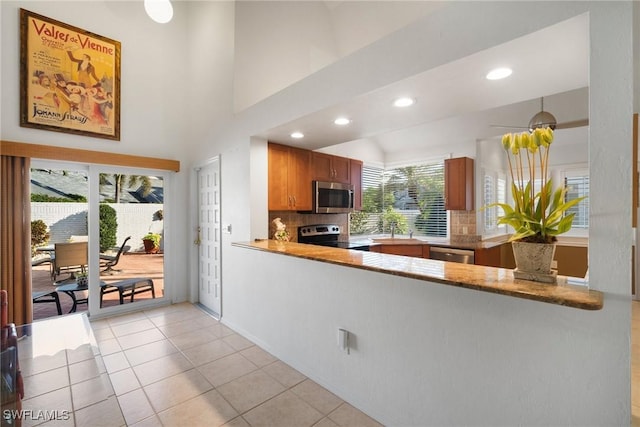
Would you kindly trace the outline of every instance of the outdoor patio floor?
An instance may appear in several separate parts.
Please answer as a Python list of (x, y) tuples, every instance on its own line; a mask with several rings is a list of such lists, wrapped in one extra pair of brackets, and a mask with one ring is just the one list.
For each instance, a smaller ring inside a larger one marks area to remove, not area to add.
[[(141, 277), (153, 279), (156, 297), (162, 297), (164, 288), (163, 283), (163, 254), (126, 253), (122, 255), (112, 274), (101, 272), (100, 280), (109, 283), (132, 278)], [(48, 264), (32, 267), (32, 292), (43, 291), (50, 291), (55, 289), (50, 276), (50, 268)], [(57, 315), (55, 303), (40, 303), (33, 305), (33, 319), (37, 320)], [(118, 291), (103, 295), (103, 307), (119, 305)], [(72, 306), (72, 300), (67, 294), (60, 292), (59, 296), (63, 314), (68, 313)], [(151, 291), (135, 295), (134, 302), (151, 298)], [(87, 304), (80, 304), (76, 307), (78, 312), (87, 311)], [(63, 279), (69, 276), (63, 273), (57, 280)], [(124, 304), (130, 304), (129, 300), (125, 299)]]

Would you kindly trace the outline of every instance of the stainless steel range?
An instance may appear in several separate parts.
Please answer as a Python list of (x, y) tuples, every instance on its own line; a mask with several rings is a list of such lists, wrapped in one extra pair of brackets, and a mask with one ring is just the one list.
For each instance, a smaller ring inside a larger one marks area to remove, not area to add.
[(333, 224), (320, 224), (316, 225), (309, 225), (298, 227), (298, 243), (304, 243), (325, 246), (356, 250), (369, 251), (369, 245), (362, 242), (357, 242), (343, 241), (339, 240), (340, 233), (341, 231), (340, 226)]

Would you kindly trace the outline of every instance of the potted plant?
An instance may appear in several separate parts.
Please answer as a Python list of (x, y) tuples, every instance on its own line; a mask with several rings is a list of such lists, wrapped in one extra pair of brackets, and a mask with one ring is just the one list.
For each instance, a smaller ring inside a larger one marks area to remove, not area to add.
[(160, 234), (149, 232), (142, 238), (145, 250), (145, 253), (149, 254), (158, 252), (160, 247), (160, 241), (161, 237)]
[[(535, 128), (531, 133), (527, 132), (513, 134), (509, 133), (502, 136), (502, 144), (507, 154), (510, 172), (513, 206), (501, 203), (496, 203), (488, 206), (500, 206), (504, 214), (498, 217), (498, 224), (507, 224), (513, 228), (514, 232), (509, 239), (512, 244), (516, 265), (514, 277), (522, 279), (551, 283), (556, 283), (556, 272), (551, 269), (557, 236), (570, 230), (575, 213), (567, 214), (568, 209), (578, 204), (584, 197), (566, 201), (567, 188), (563, 186), (554, 191), (552, 181), (549, 177), (549, 150), (554, 137), (552, 128)], [(538, 192), (533, 188), (536, 177), (540, 177), (542, 185)]]

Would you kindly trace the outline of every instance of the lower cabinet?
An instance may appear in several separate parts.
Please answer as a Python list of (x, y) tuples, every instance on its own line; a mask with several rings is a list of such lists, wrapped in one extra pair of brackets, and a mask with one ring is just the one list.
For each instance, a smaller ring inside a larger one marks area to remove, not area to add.
[(381, 245), (377, 247), (380, 248), (379, 252), (383, 253), (415, 257), (423, 257), (423, 245), (403, 245), (405, 244), (397, 245), (392, 245)]

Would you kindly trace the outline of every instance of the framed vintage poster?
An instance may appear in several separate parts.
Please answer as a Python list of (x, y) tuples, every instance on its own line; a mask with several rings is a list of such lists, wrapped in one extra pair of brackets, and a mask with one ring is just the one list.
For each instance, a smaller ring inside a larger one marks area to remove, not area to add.
[(20, 125), (22, 126), (116, 140), (120, 140), (120, 64), (121, 46), (119, 42), (37, 14), (20, 8), (21, 45), (20, 50)]

